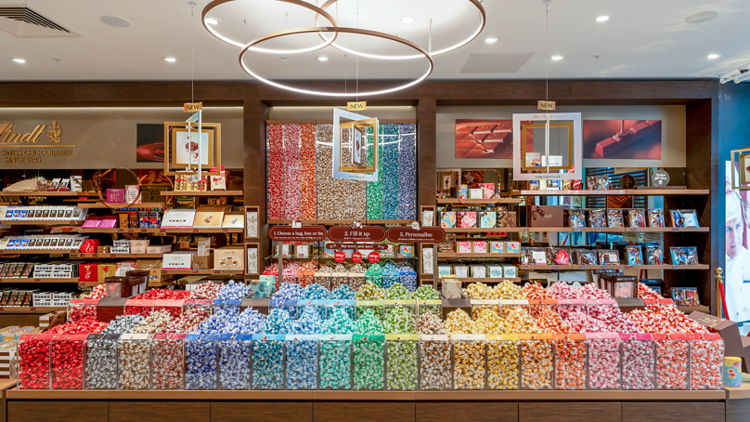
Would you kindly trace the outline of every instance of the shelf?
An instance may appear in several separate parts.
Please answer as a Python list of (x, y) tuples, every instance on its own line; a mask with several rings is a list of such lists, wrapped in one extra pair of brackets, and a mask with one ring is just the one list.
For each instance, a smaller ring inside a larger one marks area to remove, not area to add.
[(165, 203), (143, 203), (130, 205), (126, 204), (109, 204), (109, 207), (101, 202), (93, 202), (89, 203), (79, 203), (75, 205), (80, 208), (97, 209), (103, 209), (112, 208), (116, 209), (125, 208), (131, 209), (140, 208), (163, 208), (167, 207)]
[(553, 190), (525, 190), (512, 192), (513, 195), (528, 196), (705, 196), (710, 194), (710, 189), (632, 189), (630, 190), (561, 190), (557, 191)]
[(51, 312), (57, 310), (66, 310), (68, 307), (0, 307), (0, 314), (24, 314), (37, 313), (42, 314)]
[(0, 225), (4, 225), (19, 226), (23, 225), (34, 226), (49, 226), (56, 225), (79, 226), (83, 223), (82, 221), (70, 220), (46, 221), (41, 220), (37, 221), (22, 221), (12, 220), (10, 221), (0, 221)]
[(708, 313), (710, 309), (708, 306), (703, 305), (700, 305), (696, 306), (678, 306), (678, 309), (685, 313), (690, 313), (694, 311), (698, 311), (706, 313)]
[(750, 383), (744, 381), (741, 386), (736, 388), (729, 387), (725, 387), (727, 394), (727, 399), (750, 399)]
[(682, 228), (667, 227), (665, 228), (653, 228), (649, 227), (639, 228), (593, 228), (589, 227), (576, 229), (568, 227), (554, 227), (546, 228), (524, 227), (509, 227), (505, 228), (445, 228), (445, 233), (478, 233), (493, 232), (504, 233), (535, 232), (571, 232), (614, 233), (639, 232), (688, 233), (692, 232), (709, 233), (710, 227)]
[[(304, 261), (315, 260), (334, 260), (334, 257), (316, 257), (304, 258), (286, 257), (282, 260), (300, 260)], [(385, 257), (381, 255), (380, 258), (382, 260), (405, 259), (418, 259), (415, 257), (407, 257), (401, 256), (389, 257)], [(277, 260), (280, 258), (277, 256), (267, 256), (263, 259)], [(363, 257), (362, 263), (366, 263), (366, 257)], [(351, 257), (344, 259), (347, 260), (351, 260)]]
[(698, 265), (611, 265), (607, 266), (597, 265), (520, 265), (519, 268), (523, 270), (538, 271), (569, 270), (577, 270), (581, 271), (586, 270), (612, 270), (621, 269), (626, 270), (630, 269), (645, 270), (709, 270), (709, 265), (700, 264)]
[[(131, 259), (146, 258), (159, 259), (163, 258), (163, 254), (121, 254), (99, 253), (91, 254), (75, 253), (71, 253), (71, 258), (88, 259), (97, 259), (120, 258)], [(170, 251), (168, 254), (175, 251)]]
[(520, 258), (521, 254), (519, 253), (438, 253), (438, 259), (443, 258)]
[(65, 254), (71, 254), (78, 253), (80, 250), (70, 249), (26, 249), (22, 250), (10, 249), (0, 250), (0, 256), (5, 255), (28, 254), (58, 255)]
[(226, 191), (161, 191), (159, 195), (166, 196), (189, 196), (212, 197), (235, 196), (243, 196), (243, 190), (228, 190)]
[[(355, 221), (359, 221), (364, 225), (371, 225), (375, 224), (380, 225), (408, 225), (416, 220), (404, 219), (405, 220), (296, 220), (304, 225), (321, 225), (325, 226), (342, 225), (352, 225)], [(274, 225), (286, 225), (291, 224), (292, 220), (267, 220), (267, 224)]]
[(1, 191), (0, 196), (15, 197), (78, 197), (95, 196), (99, 195), (95, 192), (83, 192), (61, 191), (38, 191), (30, 192), (32, 191), (20, 192), (9, 192)]
[(0, 283), (78, 283), (80, 279), (76, 278), (0, 278)]
[(155, 228), (78, 228), (73, 230), (79, 233), (113, 233), (136, 234), (157, 234), (161, 233), (166, 234), (177, 234), (200, 233), (241, 233), (245, 230), (242, 228), (214, 228), (210, 229), (196, 228), (189, 229)]
[(456, 279), (464, 283), (473, 283), (477, 282), (486, 283), (499, 283), (505, 281), (503, 280), (508, 280), (517, 283), (523, 280), (520, 278), (460, 278)]
[(485, 205), (496, 204), (518, 204), (521, 202), (520, 198), (510, 198), (488, 199), (469, 199), (447, 198), (437, 198), (437, 204), (470, 205)]
[(168, 270), (162, 269), (161, 271), (162, 275), (206, 275), (225, 274), (240, 275), (244, 274), (244, 270), (220, 270), (206, 269), (184, 270)]

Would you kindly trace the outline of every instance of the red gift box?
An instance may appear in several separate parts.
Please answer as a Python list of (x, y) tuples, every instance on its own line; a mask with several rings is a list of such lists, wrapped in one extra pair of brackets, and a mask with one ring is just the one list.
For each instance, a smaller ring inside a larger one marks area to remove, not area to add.
[(80, 265), (79, 270), (79, 281), (86, 282), (98, 282), (98, 263), (86, 263)]
[(125, 189), (107, 189), (106, 194), (107, 199), (107, 203), (118, 204), (125, 203)]

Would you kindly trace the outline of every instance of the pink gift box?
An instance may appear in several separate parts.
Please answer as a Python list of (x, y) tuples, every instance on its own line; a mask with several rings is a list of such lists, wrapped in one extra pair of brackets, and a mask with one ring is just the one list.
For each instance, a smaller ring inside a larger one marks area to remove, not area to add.
[(471, 253), (472, 251), (472, 242), (470, 241), (458, 241), (457, 244), (458, 249), (458, 253)]
[(458, 228), (475, 228), (477, 223), (476, 212), (458, 212)]
[(83, 224), (82, 227), (85, 228), (98, 228), (101, 222), (101, 218), (97, 216), (91, 216), (93, 217), (89, 217)]
[(487, 242), (483, 241), (473, 241), (473, 253), (487, 253)]
[(483, 191), (483, 195), (484, 199), (489, 199), (494, 195), (495, 191), (495, 184), (493, 183), (483, 183), (482, 185)]
[(124, 189), (107, 189), (106, 193), (107, 203), (116, 204), (120, 204), (125, 203), (125, 193)]

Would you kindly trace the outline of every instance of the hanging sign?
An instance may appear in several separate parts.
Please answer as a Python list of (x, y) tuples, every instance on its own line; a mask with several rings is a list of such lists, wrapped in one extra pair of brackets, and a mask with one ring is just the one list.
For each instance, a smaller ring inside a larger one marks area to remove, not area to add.
[(195, 103), (184, 103), (184, 111), (187, 112), (195, 112), (201, 110), (202, 110), (202, 102), (199, 102)]
[(336, 243), (326, 243), (325, 247), (331, 250), (355, 250), (359, 249), (368, 250), (388, 250), (388, 244), (366, 244), (344, 243), (338, 242)]
[(419, 229), (415, 229), (410, 227), (390, 227), (387, 232), (387, 237), (391, 242), (398, 243), (438, 243), (443, 241), (446, 236), (445, 230), (443, 228), (435, 227), (423, 227)]
[(269, 239), (276, 241), (294, 241), (311, 242), (324, 240), (327, 236), (327, 232), (324, 226), (303, 226), (299, 227), (281, 226), (273, 226), (269, 231)]
[(552, 111), (556, 110), (556, 102), (554, 101), (547, 101), (539, 100), (538, 103), (538, 110), (548, 111)]
[(354, 251), (352, 255), (352, 260), (354, 263), (358, 263), (362, 261), (362, 254), (358, 251)]
[(346, 256), (346, 254), (342, 251), (338, 251), (334, 253), (334, 258), (336, 262), (341, 263), (345, 260)]
[(380, 258), (380, 254), (376, 252), (371, 252), (368, 256), (368, 261), (371, 263), (375, 263), (379, 262)]
[(366, 101), (361, 101), (363, 102), (347, 102), (347, 110), (350, 111), (361, 111), (366, 110)]
[(386, 231), (383, 227), (375, 226), (365, 226), (358, 228), (354, 228), (350, 226), (334, 226), (328, 229), (328, 235), (330, 240), (338, 242), (380, 242), (386, 239)]

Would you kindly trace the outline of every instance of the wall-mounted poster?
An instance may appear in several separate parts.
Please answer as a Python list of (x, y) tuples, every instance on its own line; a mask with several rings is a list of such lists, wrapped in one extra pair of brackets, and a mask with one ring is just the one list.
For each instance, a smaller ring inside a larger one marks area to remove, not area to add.
[(488, 120), (466, 119), (456, 119), (455, 158), (479, 158), (502, 159), (511, 159), (513, 152), (512, 142), (513, 138), (512, 131), (512, 120)]
[(726, 161), (725, 190), (726, 199), (725, 220), (725, 262), (724, 281), (725, 297), (727, 312), (726, 318), (739, 323), (745, 322), (740, 329), (742, 334), (746, 335), (750, 330), (750, 302), (750, 252), (748, 248), (750, 244), (750, 224), (747, 205), (750, 200), (748, 196), (748, 191), (741, 191), (737, 189), (732, 189), (732, 172), (738, 173), (742, 170), (732, 166), (732, 162)]
[(662, 159), (662, 120), (585, 120), (583, 126), (583, 159)]

